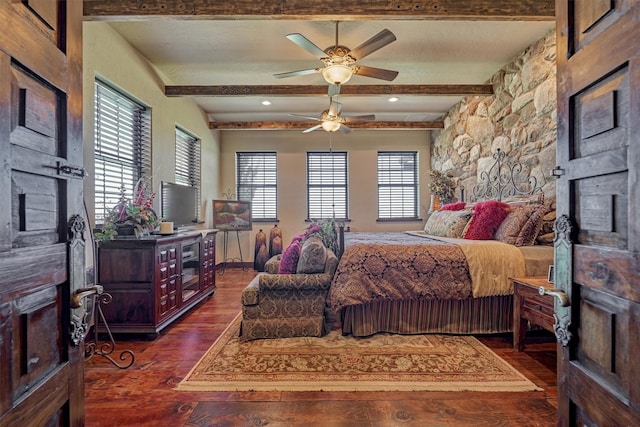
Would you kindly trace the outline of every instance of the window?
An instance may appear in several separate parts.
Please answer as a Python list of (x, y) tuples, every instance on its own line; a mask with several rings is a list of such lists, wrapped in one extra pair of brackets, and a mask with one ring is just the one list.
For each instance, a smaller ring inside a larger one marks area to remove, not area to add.
[(175, 133), (176, 156), (175, 161), (175, 183), (196, 188), (197, 191), (195, 213), (196, 211), (200, 221), (200, 204), (201, 160), (201, 148), (200, 140), (189, 133), (176, 126)]
[(348, 220), (348, 179), (347, 152), (307, 152), (307, 195), (308, 219), (321, 219), (334, 218), (338, 220)]
[(151, 177), (150, 112), (148, 108), (140, 104), (99, 80), (95, 80), (95, 103), (94, 107), (95, 123), (94, 137), (95, 151), (95, 216), (96, 224), (102, 223), (109, 210), (118, 202), (122, 189), (128, 198), (132, 197), (135, 184), (141, 177)]
[(378, 219), (418, 219), (418, 163), (417, 152), (378, 152)]
[(238, 200), (251, 201), (252, 216), (252, 220), (259, 221), (277, 221), (277, 156), (275, 152), (236, 152), (236, 176), (237, 194)]

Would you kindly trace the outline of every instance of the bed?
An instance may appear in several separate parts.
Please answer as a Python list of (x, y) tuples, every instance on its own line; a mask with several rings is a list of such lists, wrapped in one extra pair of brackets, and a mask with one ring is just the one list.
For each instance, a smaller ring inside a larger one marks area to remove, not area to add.
[[(553, 204), (547, 201), (529, 176), (516, 182), (516, 176), (523, 169), (518, 163), (504, 164), (504, 154), (498, 151), (494, 156), (496, 162), (486, 173), (480, 176), (478, 188), (472, 194), (489, 196), (489, 200), (458, 204), (455, 209), (434, 212), (425, 225), (424, 230), (393, 233), (340, 232), (341, 250), (340, 261), (327, 296), (327, 307), (331, 314), (340, 320), (343, 335), (367, 336), (380, 332), (411, 334), (425, 333), (486, 334), (511, 332), (513, 321), (513, 288), (509, 277), (546, 276), (549, 265), (553, 264), (553, 246), (535, 244), (540, 234), (549, 231), (543, 227), (545, 218), (549, 219)], [(501, 221), (485, 214), (489, 206), (495, 211), (504, 210)]]

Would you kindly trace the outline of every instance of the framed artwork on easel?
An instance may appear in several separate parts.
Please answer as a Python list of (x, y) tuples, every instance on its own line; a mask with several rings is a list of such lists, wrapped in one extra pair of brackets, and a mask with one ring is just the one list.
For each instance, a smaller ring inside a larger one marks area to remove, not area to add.
[(251, 204), (249, 201), (230, 200), (213, 200), (213, 227), (222, 231), (246, 231), (252, 229)]

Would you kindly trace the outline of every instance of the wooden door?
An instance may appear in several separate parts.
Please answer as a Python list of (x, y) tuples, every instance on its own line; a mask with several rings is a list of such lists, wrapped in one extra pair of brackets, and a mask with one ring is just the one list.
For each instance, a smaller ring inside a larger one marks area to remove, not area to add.
[(570, 306), (565, 308), (556, 303), (558, 347), (558, 398), (559, 426), (640, 426), (640, 229), (638, 168), (640, 160), (640, 3), (636, 0), (556, 0), (558, 47), (558, 168), (556, 240), (555, 245), (555, 284), (570, 296)]
[(82, 339), (87, 327), (81, 309), (73, 309), (71, 299), (76, 290), (84, 285), (84, 251), (82, 211), (82, 42), (81, 38), (82, 2), (74, 0), (1, 0), (0, 6), (0, 322), (0, 426), (59, 426), (84, 425), (83, 351)]

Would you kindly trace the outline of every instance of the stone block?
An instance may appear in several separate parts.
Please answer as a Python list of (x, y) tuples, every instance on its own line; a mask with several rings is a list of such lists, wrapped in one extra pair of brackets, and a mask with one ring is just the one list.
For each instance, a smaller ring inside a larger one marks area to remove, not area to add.
[(534, 103), (537, 115), (543, 115), (557, 108), (557, 92), (555, 79), (547, 79), (535, 89), (534, 98)]

